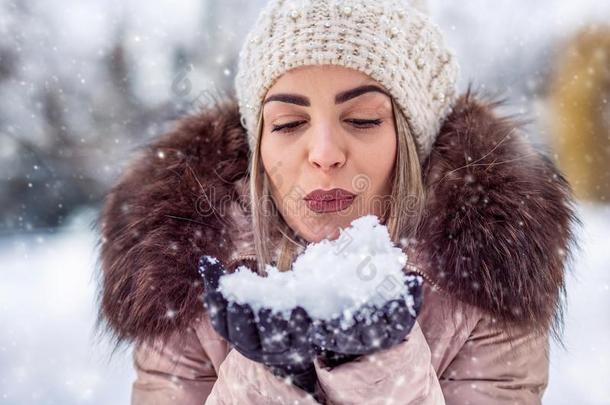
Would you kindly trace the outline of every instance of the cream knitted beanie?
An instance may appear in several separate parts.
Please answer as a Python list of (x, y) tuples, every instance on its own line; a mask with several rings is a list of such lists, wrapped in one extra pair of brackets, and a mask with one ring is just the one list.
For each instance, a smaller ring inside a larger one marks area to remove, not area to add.
[(250, 150), (255, 150), (258, 121), (263, 99), (268, 90), (283, 73), (298, 66), (330, 64), (352, 68), (365, 73), (385, 87), (405, 114), (418, 148), (420, 160), (428, 156), (441, 125), (449, 112), (456, 97), (456, 84), (459, 68), (454, 55), (446, 47), (439, 29), (427, 16), (410, 5), (407, 0), (271, 0), (261, 12), (253, 28), (248, 34), (239, 55), (235, 86), (243, 126), (247, 131)]

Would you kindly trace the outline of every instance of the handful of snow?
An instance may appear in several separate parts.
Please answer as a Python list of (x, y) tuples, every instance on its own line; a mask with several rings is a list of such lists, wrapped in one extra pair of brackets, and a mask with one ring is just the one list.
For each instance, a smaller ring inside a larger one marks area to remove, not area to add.
[(313, 319), (329, 320), (334, 317), (342, 315), (349, 319), (355, 310), (365, 304), (379, 308), (392, 299), (406, 299), (410, 313), (415, 316), (413, 308), (413, 297), (409, 295), (405, 284), (408, 276), (403, 272), (407, 259), (406, 254), (392, 243), (386, 226), (379, 223), (379, 219), (373, 215), (366, 215), (353, 221), (348, 228), (340, 229), (339, 237), (332, 241), (327, 239), (308, 245), (292, 264), (292, 271), (280, 272), (275, 266), (266, 265), (267, 277), (262, 277), (245, 266), (239, 266), (235, 272), (221, 277), (219, 281), (219, 290), (227, 300), (251, 306), (256, 315), (261, 308), (269, 308), (282, 314), (285, 319), (289, 319), (292, 309), (301, 305)]

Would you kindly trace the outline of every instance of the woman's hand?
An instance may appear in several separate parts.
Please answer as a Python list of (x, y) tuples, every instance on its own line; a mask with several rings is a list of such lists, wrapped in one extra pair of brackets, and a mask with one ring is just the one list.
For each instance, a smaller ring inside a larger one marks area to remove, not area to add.
[[(314, 321), (311, 329), (312, 341), (326, 364), (333, 367), (360, 356), (391, 347), (403, 341), (412, 329), (420, 310), (422, 302), (422, 279), (414, 273), (408, 273), (405, 287), (413, 298), (412, 313), (405, 299), (393, 299), (380, 308), (376, 308), (369, 305), (361, 306), (349, 320), (342, 316), (336, 317), (328, 321)], [(351, 326), (343, 329), (342, 325), (347, 321), (351, 321)]]
[(199, 263), (199, 271), (204, 280), (204, 303), (214, 329), (245, 357), (256, 362), (266, 365), (276, 376), (292, 378), (294, 384), (309, 392), (314, 392), (316, 377), (313, 362), (315, 355), (315, 349), (308, 340), (311, 320), (306, 311), (301, 307), (294, 308), (288, 321), (280, 315), (268, 308), (261, 309), (255, 318), (254, 311), (249, 305), (229, 302), (218, 289), (220, 277), (226, 273), (224, 266), (215, 257), (201, 256)]

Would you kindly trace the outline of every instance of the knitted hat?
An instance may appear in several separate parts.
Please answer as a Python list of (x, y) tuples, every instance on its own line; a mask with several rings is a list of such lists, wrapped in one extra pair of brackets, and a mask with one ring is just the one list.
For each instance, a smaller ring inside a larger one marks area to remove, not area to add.
[(286, 72), (299, 66), (331, 64), (355, 69), (368, 75), (386, 88), (406, 117), (422, 161), (429, 153), (442, 123), (450, 111), (456, 96), (456, 82), (459, 69), (455, 57), (445, 46), (440, 30), (426, 15), (409, 5), (408, 0), (271, 0), (261, 12), (254, 27), (248, 34), (240, 52), (235, 83), (242, 123), (247, 131), (250, 150), (255, 150), (258, 120), (264, 96), (279, 77)]

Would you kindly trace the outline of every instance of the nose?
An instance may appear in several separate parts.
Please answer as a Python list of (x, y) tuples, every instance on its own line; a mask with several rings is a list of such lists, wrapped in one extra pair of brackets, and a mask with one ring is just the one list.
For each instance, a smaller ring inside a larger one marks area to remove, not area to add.
[(312, 128), (313, 135), (310, 140), (309, 159), (310, 164), (316, 168), (326, 171), (342, 167), (345, 163), (346, 158), (345, 145), (341, 138), (339, 131), (333, 129), (331, 125), (321, 125), (317, 128)]

